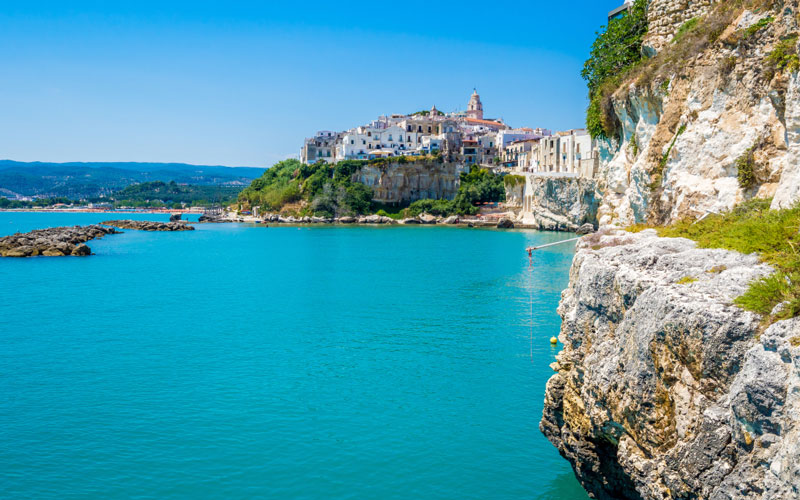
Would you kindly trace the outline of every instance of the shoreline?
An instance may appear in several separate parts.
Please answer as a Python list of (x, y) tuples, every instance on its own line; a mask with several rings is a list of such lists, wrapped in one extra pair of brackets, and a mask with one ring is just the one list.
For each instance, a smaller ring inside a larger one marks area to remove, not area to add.
[(161, 209), (135, 210), (124, 210), (80, 208), (66, 208), (62, 209), (40, 208), (17, 208), (13, 209), (0, 209), (0, 212), (40, 213), (106, 213), (129, 214), (172, 214), (176, 213), (187, 214), (196, 214), (201, 215), (205, 212), (201, 210), (182, 209), (166, 210)]
[[(445, 223), (440, 221), (430, 222), (423, 222), (417, 218), (415, 222), (405, 222), (396, 219), (391, 222), (376, 223), (372, 222), (361, 222), (355, 217), (353, 221), (344, 222), (337, 220), (315, 221), (285, 221), (275, 220), (269, 221), (251, 216), (237, 216), (235, 217), (224, 217), (209, 221), (193, 221), (192, 224), (224, 224), (237, 223), (268, 227), (272, 225), (290, 227), (341, 226), (367, 226), (371, 227), (384, 226), (441, 226), (487, 228), (508, 229), (522, 229), (553, 232), (576, 233), (572, 230), (560, 230), (544, 229), (536, 225), (513, 221), (513, 227), (498, 227), (498, 220), (474, 218), (460, 220), (456, 223)], [(79, 213), (113, 214), (124, 215), (138, 214), (147, 215), (170, 215), (174, 214), (189, 215), (203, 215), (204, 211), (187, 209), (165, 210), (161, 209), (143, 210), (115, 210), (82, 208), (74, 209), (56, 209), (44, 208), (38, 209), (26, 208), (24, 209), (0, 209), (0, 213)]]

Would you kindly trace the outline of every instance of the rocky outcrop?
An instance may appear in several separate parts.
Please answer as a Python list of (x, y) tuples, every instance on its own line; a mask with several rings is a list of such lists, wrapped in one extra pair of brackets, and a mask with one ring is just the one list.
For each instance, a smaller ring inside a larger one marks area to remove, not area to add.
[(526, 174), (524, 196), (522, 200), (522, 208), (518, 218), (525, 225), (536, 227), (542, 230), (574, 231), (582, 225), (587, 223), (597, 225), (597, 212), (600, 201), (594, 180), (574, 177), (548, 177), (532, 174)]
[(455, 163), (442, 163), (435, 161), (411, 161), (406, 163), (397, 162), (381, 165), (365, 165), (354, 175), (354, 179), (370, 187), (373, 192), (373, 200), (382, 203), (396, 203), (414, 201), (422, 199), (453, 199), (458, 191), (460, 173), (465, 170), (463, 166)]
[(103, 225), (111, 226), (123, 229), (127, 229), (149, 231), (177, 231), (194, 230), (194, 227), (182, 222), (167, 222), (167, 223), (152, 221), (130, 220), (111, 220), (102, 222)]
[(504, 217), (499, 219), (496, 225), (497, 228), (505, 229), (509, 229), (514, 228), (514, 223), (511, 219)]
[(169, 222), (177, 222), (182, 220), (182, 215), (181, 213), (177, 213), (175, 214), (171, 214), (169, 220)]
[[(599, 215), (599, 223), (625, 225), (637, 222), (670, 223), (686, 217), (697, 218), (708, 211), (721, 212), (753, 197), (773, 197), (773, 208), (787, 208), (800, 199), (800, 76), (791, 63), (781, 68), (770, 56), (781, 47), (789, 54), (797, 50), (797, 37), (800, 27), (797, 2), (745, 2), (752, 11), (729, 2), (653, 0), (649, 9), (650, 33), (645, 41), (662, 52), (631, 75), (613, 95), (612, 104), (619, 126), (619, 140), (602, 142), (598, 187), (603, 194)], [(667, 42), (683, 21), (707, 12), (696, 38), (676, 44)], [(774, 10), (764, 9), (774, 4)]]
[(595, 233), (580, 240), (559, 309), (563, 321), (559, 340), (565, 345), (553, 366), (556, 372), (547, 385), (541, 430), (572, 465), (579, 480), (595, 499), (737, 498), (776, 499), (797, 498), (800, 487), (800, 354), (800, 318), (778, 322), (759, 335), (761, 317), (733, 306), (732, 300), (744, 292), (750, 282), (772, 272), (754, 256), (722, 250), (699, 249), (690, 240), (659, 238), (651, 229), (638, 234), (616, 231)]
[(12, 235), (0, 238), (0, 256), (9, 257), (58, 256), (86, 256), (91, 254), (91, 250), (84, 242), (118, 232), (113, 228), (96, 225), (86, 226), (57, 227), (32, 231), (27, 233), (16, 233)]

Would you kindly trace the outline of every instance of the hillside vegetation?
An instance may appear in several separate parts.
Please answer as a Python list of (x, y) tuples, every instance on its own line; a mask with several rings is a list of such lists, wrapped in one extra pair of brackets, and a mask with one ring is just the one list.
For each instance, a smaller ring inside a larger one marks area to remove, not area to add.
[[(368, 160), (345, 160), (332, 165), (323, 162), (306, 165), (297, 160), (291, 159), (279, 162), (265, 171), (263, 175), (240, 193), (238, 200), (244, 209), (259, 206), (262, 211), (291, 213), (297, 215), (313, 215), (323, 217), (336, 217), (369, 214), (377, 212), (396, 217), (412, 217), (424, 212), (435, 215), (474, 214), (478, 212), (478, 203), (503, 201), (505, 194), (502, 178), (486, 169), (474, 167), (469, 171), (461, 174), (459, 190), (454, 200), (419, 200), (407, 205), (387, 206), (373, 202), (373, 191), (367, 186), (352, 179), (363, 165), (387, 165), (391, 163), (388, 159)], [(416, 160), (399, 157), (406, 162)], [(433, 157), (425, 160), (440, 161)]]

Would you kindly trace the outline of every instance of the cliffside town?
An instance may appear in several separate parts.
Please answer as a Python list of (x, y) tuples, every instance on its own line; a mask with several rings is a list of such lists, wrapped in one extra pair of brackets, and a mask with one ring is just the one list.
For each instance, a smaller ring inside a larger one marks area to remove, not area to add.
[[(549, 129), (527, 127), (513, 128), (499, 119), (484, 118), (483, 102), (476, 90), (469, 98), (466, 112), (443, 113), (434, 106), (429, 110), (406, 115), (382, 116), (369, 124), (342, 132), (320, 131), (313, 137), (305, 139), (299, 156), (305, 165), (321, 161), (334, 164), (344, 160), (371, 160), (383, 158), (388, 160), (389, 168), (364, 167), (358, 172), (356, 180), (372, 188), (376, 201), (390, 203), (423, 199), (452, 199), (458, 189), (459, 175), (473, 166), (488, 168), (499, 174), (517, 174), (532, 180), (522, 185), (524, 191), (509, 208), (518, 211), (518, 218), (535, 224), (534, 211), (524, 209), (535, 205), (535, 190), (529, 184), (539, 179), (593, 179), (598, 172), (599, 156), (597, 144), (584, 128), (552, 133)], [(441, 164), (431, 163), (412, 165), (405, 160), (422, 156), (432, 156), (441, 160)], [(579, 225), (569, 223), (562, 216), (560, 223), (550, 224), (550, 229), (573, 229)]]

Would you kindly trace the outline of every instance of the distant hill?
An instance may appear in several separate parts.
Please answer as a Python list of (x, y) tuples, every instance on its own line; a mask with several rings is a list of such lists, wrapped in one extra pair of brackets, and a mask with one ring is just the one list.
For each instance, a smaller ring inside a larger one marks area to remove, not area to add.
[(90, 163), (76, 162), (68, 163), (20, 162), (9, 160), (0, 160), (0, 196), (32, 196), (65, 197), (74, 199), (104, 196), (133, 184), (156, 181), (205, 186), (247, 186), (264, 172), (265, 168), (209, 166), (174, 163), (95, 162)]

